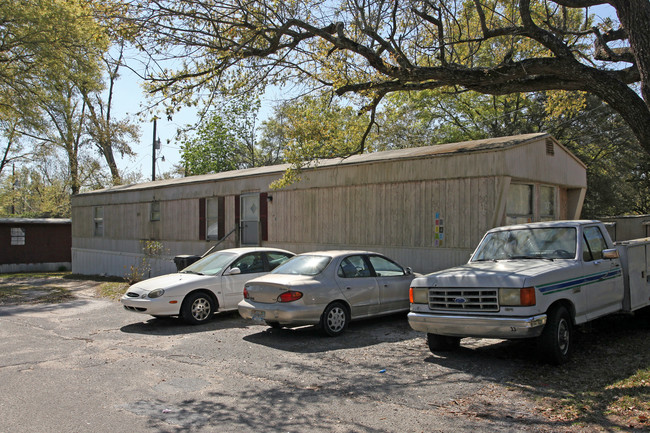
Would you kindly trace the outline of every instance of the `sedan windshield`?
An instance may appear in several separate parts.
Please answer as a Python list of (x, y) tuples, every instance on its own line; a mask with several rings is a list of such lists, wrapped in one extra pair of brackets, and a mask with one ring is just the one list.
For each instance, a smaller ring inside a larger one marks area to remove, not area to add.
[(323, 271), (332, 259), (326, 256), (310, 255), (299, 255), (289, 260), (272, 271), (273, 274), (313, 275), (316, 275)]
[(576, 229), (569, 227), (550, 227), (548, 228), (533, 228), (506, 230), (489, 233), (480, 244), (472, 258), (471, 262), (493, 260), (516, 259), (573, 259), (576, 254)]
[(216, 275), (223, 271), (225, 267), (233, 261), (237, 254), (233, 253), (217, 252), (205, 257), (190, 265), (182, 270), (181, 273), (193, 273), (203, 275)]

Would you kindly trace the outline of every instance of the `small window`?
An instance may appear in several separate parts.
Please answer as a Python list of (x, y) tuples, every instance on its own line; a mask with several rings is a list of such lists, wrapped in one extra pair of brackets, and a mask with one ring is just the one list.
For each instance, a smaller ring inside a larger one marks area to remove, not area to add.
[(216, 197), (206, 199), (206, 232), (208, 240), (219, 240), (219, 199)]
[(247, 254), (238, 259), (232, 264), (230, 268), (239, 268), (242, 274), (258, 273), (265, 272), (264, 263), (261, 252)]
[(551, 186), (540, 186), (539, 194), (540, 216), (540, 221), (550, 221), (555, 220), (555, 202), (556, 188)]
[(376, 276), (380, 277), (393, 276), (401, 276), (405, 275), (403, 268), (395, 263), (383, 257), (379, 256), (369, 256), (370, 263), (374, 269)]
[(160, 202), (156, 201), (150, 204), (150, 221), (160, 221), (161, 219), (161, 211)]
[(93, 210), (94, 234), (95, 237), (104, 237), (104, 220), (103, 207), (94, 207)]
[(22, 246), (20, 245), (25, 245), (25, 229), (23, 228), (11, 228), (11, 245)]
[(371, 272), (366, 262), (362, 256), (349, 256), (344, 259), (341, 263), (338, 272), (338, 276), (344, 278), (354, 278), (369, 277), (371, 276)]
[(525, 184), (511, 184), (508, 193), (506, 214), (506, 220), (507, 224), (529, 223), (533, 221), (533, 185)]
[(275, 269), (276, 267), (290, 259), (292, 256), (291, 254), (278, 252), (267, 252), (267, 258), (269, 266), (269, 270)]

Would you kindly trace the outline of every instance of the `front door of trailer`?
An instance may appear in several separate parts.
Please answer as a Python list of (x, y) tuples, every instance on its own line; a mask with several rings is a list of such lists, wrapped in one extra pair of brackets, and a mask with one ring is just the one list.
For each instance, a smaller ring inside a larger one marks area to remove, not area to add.
[(260, 195), (256, 193), (254, 194), (249, 194), (241, 195), (241, 245), (259, 245), (260, 237)]

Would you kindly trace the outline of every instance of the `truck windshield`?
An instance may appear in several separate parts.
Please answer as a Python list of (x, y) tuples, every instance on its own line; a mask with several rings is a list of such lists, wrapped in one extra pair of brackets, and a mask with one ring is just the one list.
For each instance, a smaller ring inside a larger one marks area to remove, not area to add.
[(472, 262), (481, 261), (516, 259), (573, 259), (576, 255), (576, 229), (571, 227), (550, 227), (548, 228), (527, 228), (497, 231), (488, 233), (477, 249), (471, 260)]

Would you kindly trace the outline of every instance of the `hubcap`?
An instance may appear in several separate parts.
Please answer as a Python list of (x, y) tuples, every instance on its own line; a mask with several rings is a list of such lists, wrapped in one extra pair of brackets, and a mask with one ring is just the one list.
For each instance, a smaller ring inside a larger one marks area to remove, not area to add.
[(342, 330), (345, 324), (346, 318), (345, 313), (341, 307), (336, 307), (331, 309), (327, 317), (327, 324), (329, 329), (334, 332), (338, 332)]
[(566, 354), (569, 348), (570, 340), (569, 326), (566, 320), (560, 320), (558, 328), (558, 336), (557, 334), (558, 342), (558, 347), (562, 354)]
[(204, 298), (196, 299), (192, 305), (192, 315), (195, 319), (200, 321), (204, 320), (208, 318), (210, 313), (210, 304), (208, 300)]

